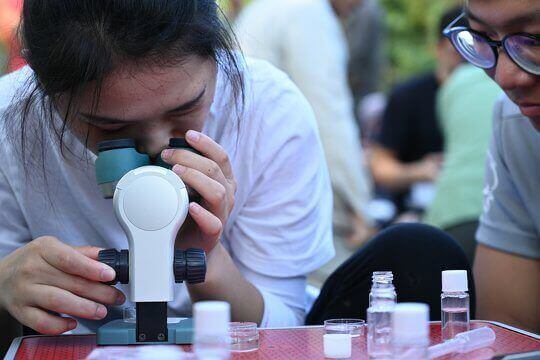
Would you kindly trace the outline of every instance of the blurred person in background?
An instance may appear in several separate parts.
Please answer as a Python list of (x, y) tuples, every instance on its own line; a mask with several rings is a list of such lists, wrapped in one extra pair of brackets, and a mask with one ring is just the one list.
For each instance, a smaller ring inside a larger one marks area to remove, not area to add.
[(372, 234), (371, 221), (367, 214), (366, 206), (370, 198), (371, 188), (370, 180), (365, 171), (359, 132), (353, 113), (354, 106), (347, 78), (348, 50), (345, 36), (339, 20), (344, 19), (360, 4), (361, 0), (253, 0), (238, 16), (236, 24), (236, 32), (243, 50), (246, 55), (267, 60), (288, 74), (304, 94), (314, 109), (330, 172), (334, 196), (334, 234), (338, 255), (328, 269), (328, 273), (346, 258), (350, 253), (342, 247), (344, 242), (350, 247), (358, 247)]
[(540, 332), (540, 181), (540, 87), (540, 2), (536, 0), (511, 1), (503, 0), (468, 0), (465, 12), (470, 27), (459, 27), (452, 23), (448, 27), (446, 32), (459, 52), (472, 64), (482, 68), (506, 93), (495, 105), (493, 120), (493, 133), (487, 157), (483, 212), (476, 237), (478, 242), (475, 256), (474, 271), (478, 301), (477, 318), (499, 321), (535, 332)]
[(483, 167), (491, 135), (493, 106), (501, 92), (500, 88), (480, 69), (468, 63), (457, 67), (440, 89), (437, 98), (437, 113), (445, 142), (443, 167), (440, 175), (435, 184), (435, 196), (426, 213), (425, 222), (441, 228), (453, 237), (464, 250), (470, 263), (473, 263), (476, 244), (475, 235), (482, 210), (484, 171)]
[[(229, 21), (234, 21), (244, 7), (244, 0), (229, 0), (227, 1), (226, 1), (223, 7)], [(220, 1), (217, 2), (220, 3)]]
[[(446, 79), (452, 71), (462, 60), (449, 41), (441, 35), (437, 45), (437, 66), (434, 71), (421, 75), (396, 86), (390, 95), (387, 107), (383, 117), (380, 133), (373, 146), (370, 161), (371, 169), (375, 183), (382, 193), (389, 197), (395, 204), (399, 213), (408, 211), (407, 199), (410, 195), (410, 189), (414, 184), (424, 182), (432, 182), (438, 178), (442, 161), (443, 139), (438, 123), (436, 111), (436, 95), (439, 87)], [(440, 31), (462, 11), (456, 7), (444, 13), (440, 20)]]
[[(377, 0), (361, 0), (360, 4), (356, 6), (350, 15), (343, 21), (349, 49), (349, 63), (348, 72), (349, 82), (353, 97), (354, 105), (357, 109), (363, 97), (371, 93), (374, 93), (380, 90), (381, 80), (381, 76), (386, 64), (386, 59), (384, 49), (386, 36), (384, 22), (385, 13)], [(361, 119), (357, 117), (360, 128), (363, 131), (360, 123)]]

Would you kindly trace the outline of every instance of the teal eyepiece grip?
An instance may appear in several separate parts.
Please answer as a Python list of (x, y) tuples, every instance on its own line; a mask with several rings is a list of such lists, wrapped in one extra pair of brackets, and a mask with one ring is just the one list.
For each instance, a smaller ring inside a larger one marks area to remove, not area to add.
[(136, 149), (135, 141), (132, 139), (121, 139), (117, 140), (111, 140), (98, 143), (98, 156), (95, 163), (95, 172), (97, 182), (101, 189), (102, 193), (105, 198), (113, 198), (116, 185), (121, 178), (127, 173), (132, 170), (142, 166), (150, 165), (150, 159), (148, 155), (139, 153)]

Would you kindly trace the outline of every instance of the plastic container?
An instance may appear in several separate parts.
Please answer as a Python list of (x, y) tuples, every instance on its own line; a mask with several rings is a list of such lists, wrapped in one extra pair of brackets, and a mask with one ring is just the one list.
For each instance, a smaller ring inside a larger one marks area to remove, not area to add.
[(402, 303), (395, 306), (392, 318), (392, 359), (411, 360), (423, 360), (428, 359), (429, 333), (429, 309), (428, 305), (420, 303)]
[(230, 312), (230, 306), (227, 302), (217, 301), (205, 301), (195, 303), (193, 307), (194, 311), (194, 353), (198, 359), (203, 359), (222, 360), (230, 358), (230, 343), (229, 334)]
[(245, 352), (254, 351), (258, 350), (259, 346), (259, 334), (257, 324), (253, 322), (230, 322), (228, 330), (230, 338), (230, 347), (231, 351), (236, 352)]
[(325, 334), (348, 334), (352, 337), (358, 337), (364, 334), (365, 325), (365, 321), (361, 319), (332, 319), (328, 320), (324, 321)]
[(491, 346), (494, 342), (496, 338), (495, 332), (491, 329), (487, 327), (484, 327), (459, 334), (458, 333), (454, 339), (429, 347), (428, 351), (430, 359), (436, 358), (442, 356), (453, 353), (465, 353)]
[(466, 270), (450, 270), (442, 272), (441, 318), (441, 335), (443, 342), (452, 339), (458, 334), (470, 330), (470, 311), (467, 276)]

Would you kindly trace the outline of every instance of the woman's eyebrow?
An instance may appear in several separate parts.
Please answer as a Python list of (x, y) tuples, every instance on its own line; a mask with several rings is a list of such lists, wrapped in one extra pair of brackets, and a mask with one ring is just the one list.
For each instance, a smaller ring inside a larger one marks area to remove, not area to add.
[(80, 116), (87, 122), (94, 124), (127, 124), (135, 122), (137, 122), (137, 120), (125, 120), (119, 119), (100, 116), (83, 113), (79, 113)]
[[(133, 119), (130, 120), (113, 118), (83, 113), (78, 114), (87, 122), (94, 124), (126, 124), (139, 122), (141, 120)], [(165, 113), (185, 112), (192, 109), (199, 104), (205, 93), (206, 86), (196, 97), (182, 104), (171, 110), (169, 110)]]
[(465, 12), (468, 19), (470, 19), (483, 25), (490, 28), (498, 27), (499, 28), (512, 28), (518, 26), (525, 26), (532, 23), (538, 22), (540, 19), (540, 12), (531, 12), (523, 14), (518, 15), (513, 18), (507, 19), (503, 23), (499, 24), (494, 24), (482, 19), (478, 16), (471, 12), (470, 9), (466, 8)]
[(197, 106), (203, 98), (206, 91), (206, 87), (204, 87), (200, 93), (194, 98), (193, 99), (178, 106), (173, 109), (167, 111), (167, 113), (172, 113), (185, 112), (190, 110)]

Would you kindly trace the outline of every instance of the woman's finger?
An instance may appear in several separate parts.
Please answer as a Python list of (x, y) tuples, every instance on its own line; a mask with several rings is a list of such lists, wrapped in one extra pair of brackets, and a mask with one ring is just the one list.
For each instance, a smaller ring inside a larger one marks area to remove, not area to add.
[(16, 312), (14, 315), (21, 323), (33, 329), (41, 334), (48, 335), (58, 335), (76, 328), (77, 322), (73, 319), (53, 315), (35, 307), (25, 306), (21, 310)]
[(45, 237), (34, 240), (39, 249), (43, 259), (52, 266), (63, 272), (82, 277), (92, 281), (103, 282), (110, 281), (115, 278), (115, 273), (113, 269), (107, 265), (103, 264), (84, 255), (82, 253), (52, 237)]
[(230, 180), (234, 178), (231, 164), (228, 156), (224, 149), (212, 139), (206, 135), (202, 133), (193, 130), (189, 130), (186, 134), (186, 138), (189, 144), (194, 148), (204, 154), (204, 155), (218, 164), (226, 178)]
[(209, 211), (198, 204), (192, 201), (189, 206), (189, 213), (192, 218), (198, 226), (201, 232), (208, 237), (212, 239), (218, 239), (221, 235), (223, 227), (221, 220)]
[(33, 300), (32, 304), (40, 308), (76, 317), (88, 319), (97, 320), (104, 318), (107, 314), (107, 310), (105, 306), (90, 300), (82, 298), (71, 293), (69, 291), (52, 286), (46, 285), (34, 285), (28, 290), (29, 296)]
[(99, 252), (104, 249), (102, 248), (91, 246), (81, 246), (79, 247), (72, 247), (76, 250), (87, 257), (88, 257), (94, 260), (98, 260)]
[(223, 185), (227, 185), (227, 179), (222, 170), (216, 162), (210, 159), (186, 150), (178, 149), (171, 152), (168, 158), (163, 158), (169, 163), (174, 166), (176, 164), (197, 170), (206, 176), (217, 181)]
[(126, 299), (125, 295), (115, 287), (92, 281), (77, 276), (64, 273), (57, 269), (53, 269), (49, 272), (42, 275), (41, 280), (43, 284), (46, 284), (66, 290), (83, 298), (95, 301), (101, 304), (114, 305), (120, 305), (124, 303)]
[(227, 189), (220, 183), (206, 176), (197, 170), (176, 164), (172, 170), (179, 175), (184, 182), (198, 193), (208, 204), (212, 212), (218, 216), (222, 216), (223, 211), (228, 209), (228, 203), (227, 205), (228, 196)]

